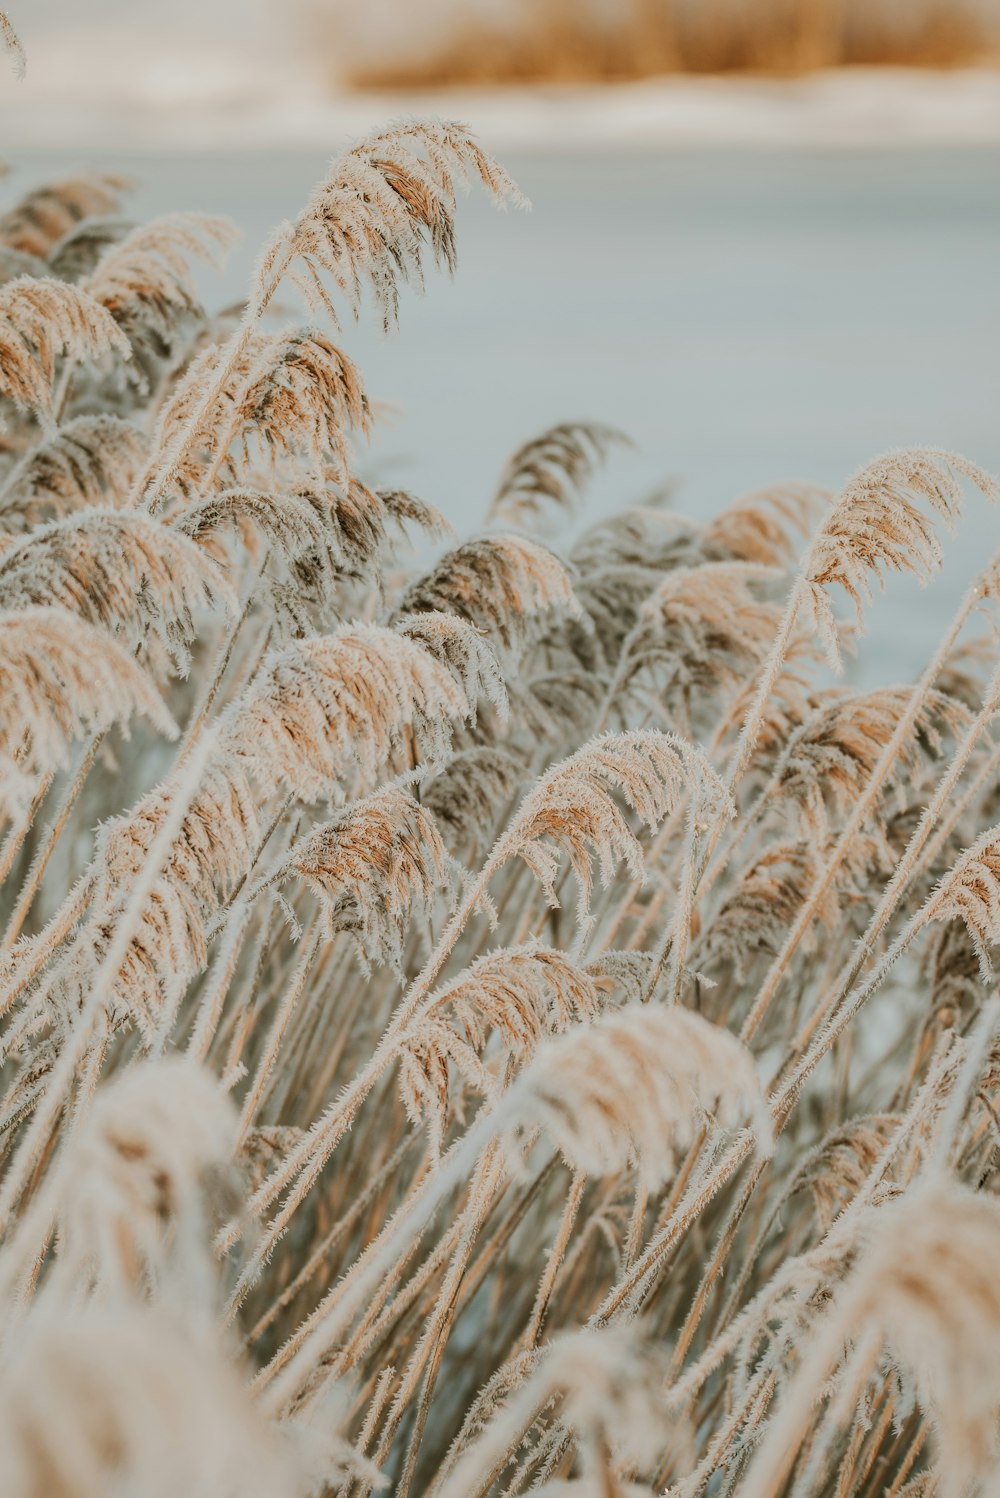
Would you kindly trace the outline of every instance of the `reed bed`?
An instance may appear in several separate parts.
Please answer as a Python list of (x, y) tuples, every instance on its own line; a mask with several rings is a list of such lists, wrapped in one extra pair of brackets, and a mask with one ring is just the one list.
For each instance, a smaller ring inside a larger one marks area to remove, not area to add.
[(348, 0), (297, 0), (313, 55), (327, 56), (332, 77), (362, 88), (437, 88), (471, 84), (580, 83), (630, 80), (665, 74), (804, 74), (816, 69), (861, 65), (946, 68), (996, 60), (1000, 38), (1000, 13), (995, 0), (745, 0), (424, 0), (409, 6), (402, 0), (375, 0), (362, 12)]
[[(697, 525), (653, 503), (573, 530), (579, 494), (622, 435), (581, 421), (540, 434), (511, 457), (476, 536), (458, 539), (426, 501), (358, 477), (373, 411), (337, 328), (356, 315), (395, 325), (400, 289), (455, 263), (456, 188), (468, 180), (505, 204), (517, 189), (460, 124), (412, 121), (352, 146), (264, 249), (244, 304), (213, 316), (199, 303), (191, 264), (225, 254), (231, 227), (192, 213), (129, 225), (119, 179), (75, 178), (34, 188), (0, 216), (0, 702), (3, 1090), (0, 1105), (0, 1421), (3, 1492), (12, 1498), (183, 1495), (488, 1495), (960, 1495), (998, 1491), (1000, 1046), (992, 951), (1000, 934), (999, 555), (984, 565), (918, 682), (851, 692), (829, 672), (861, 639), (870, 590), (894, 572), (935, 578), (944, 536), (999, 485), (971, 461), (933, 448), (881, 455), (834, 493), (778, 484)], [(306, 297), (311, 325), (284, 324), (293, 288)]]

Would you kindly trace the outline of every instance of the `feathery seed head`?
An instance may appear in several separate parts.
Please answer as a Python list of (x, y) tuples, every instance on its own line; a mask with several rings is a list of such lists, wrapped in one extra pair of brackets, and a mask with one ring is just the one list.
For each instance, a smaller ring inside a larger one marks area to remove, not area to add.
[(755, 1066), (748, 1052), (732, 1033), (678, 1006), (643, 1005), (610, 1012), (590, 1024), (574, 1027), (542, 1046), (509, 1097), (516, 1096), (520, 1126), (541, 1125), (574, 1169), (595, 1176), (614, 1174), (634, 1164), (645, 1189), (656, 1190), (673, 1174), (677, 1152), (688, 1147), (706, 1120), (725, 1130), (748, 1125), (755, 1131), (759, 1148), (766, 1154), (772, 1145), (770, 1119)]
[(616, 792), (651, 832), (686, 799), (696, 826), (721, 811), (732, 811), (731, 799), (700, 749), (674, 734), (651, 730), (601, 735), (546, 772), (529, 792), (498, 845), (507, 856), (518, 854), (539, 880), (551, 905), (558, 905), (555, 887), (560, 851), (565, 851), (580, 885), (579, 920), (585, 920), (593, 886), (592, 859), (596, 857), (602, 882), (608, 884), (619, 861), (625, 862), (634, 878), (644, 878), (642, 847), (614, 797)]
[(0, 217), (0, 242), (17, 251), (44, 261), (57, 243), (83, 219), (117, 212), (124, 194), (135, 185), (130, 178), (114, 174), (84, 174), (79, 176), (47, 184), (30, 192), (11, 210)]
[(172, 739), (178, 731), (157, 690), (130, 653), (104, 632), (59, 607), (31, 606), (0, 613), (0, 698), (5, 706), (0, 728), (0, 755), (20, 758), (20, 764), (38, 773), (67, 767), (71, 743), (86, 733), (102, 732), (117, 722), (126, 734), (129, 718), (142, 712), (159, 732)]
[[(1000, 498), (997, 480), (962, 457), (939, 449), (925, 448), (889, 453), (873, 461), (849, 480), (828, 515), (811, 550), (804, 582), (832, 665), (840, 666), (835, 622), (826, 589), (839, 583), (853, 603), (859, 630), (863, 627), (863, 604), (870, 599), (872, 574), (883, 584), (888, 571), (909, 571), (925, 583), (940, 565), (942, 554), (934, 520), (939, 520), (951, 532), (960, 516), (962, 505), (961, 479), (965, 478), (993, 502)], [(920, 506), (921, 500), (929, 508), (929, 515)]]
[(413, 919), (428, 921), (439, 894), (451, 886), (452, 872), (433, 818), (403, 785), (391, 785), (353, 803), (293, 849), (286, 866), (303, 876), (320, 899), (328, 940), (341, 930), (352, 933), (365, 973), (377, 965), (388, 964), (401, 975), (407, 929)]
[(615, 444), (631, 445), (630, 438), (615, 428), (594, 422), (566, 422), (554, 426), (522, 446), (508, 460), (489, 508), (487, 521), (501, 526), (544, 533), (553, 529), (555, 523), (548, 511), (571, 513), (589, 479)]
[(20, 276), (0, 287), (0, 394), (9, 397), (19, 409), (32, 411), (48, 426), (53, 422), (52, 394), (58, 359), (62, 357), (73, 363), (96, 362), (111, 352), (126, 360), (132, 354), (127, 340), (104, 307), (86, 292), (50, 277)]
[(442, 612), (457, 614), (498, 642), (505, 650), (516, 651), (526, 642), (541, 616), (563, 613), (578, 617), (580, 610), (565, 567), (550, 551), (525, 537), (497, 536), (466, 543), (446, 555), (429, 574), (409, 587), (399, 607), (406, 613)]
[(172, 1058), (136, 1064), (101, 1088), (74, 1145), (73, 1169), (69, 1172), (61, 1209), (60, 1275), (89, 1278), (110, 1291), (153, 1292), (173, 1262), (183, 1278), (208, 1253), (206, 1216), (214, 1210), (212, 1198), (230, 1165), (235, 1142), (235, 1112), (213, 1075), (186, 1059)]

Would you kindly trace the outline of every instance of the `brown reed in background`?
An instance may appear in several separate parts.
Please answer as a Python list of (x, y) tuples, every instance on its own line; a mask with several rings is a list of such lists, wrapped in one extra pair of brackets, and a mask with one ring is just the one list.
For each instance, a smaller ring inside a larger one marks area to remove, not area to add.
[(745, 0), (499, 0), (499, 4), (462, 0), (381, 0), (380, 7), (366, 13), (344, 0), (299, 0), (300, 26), (313, 54), (326, 55), (331, 78), (363, 88), (437, 88), (455, 85), (619, 81), (660, 75), (749, 73), (791, 75), (846, 65), (886, 65), (943, 68), (995, 59), (1000, 47), (1000, 9), (993, 0)]

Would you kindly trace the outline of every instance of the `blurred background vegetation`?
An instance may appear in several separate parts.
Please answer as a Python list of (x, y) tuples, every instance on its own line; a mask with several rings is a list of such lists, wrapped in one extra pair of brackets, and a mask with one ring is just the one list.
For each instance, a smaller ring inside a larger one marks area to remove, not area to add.
[(362, 87), (438, 87), (456, 84), (619, 81), (662, 74), (755, 72), (787, 75), (843, 65), (959, 66), (980, 62), (995, 63), (1000, 55), (1000, 0), (367, 0), (298, 0), (304, 37), (327, 56), (332, 78)]

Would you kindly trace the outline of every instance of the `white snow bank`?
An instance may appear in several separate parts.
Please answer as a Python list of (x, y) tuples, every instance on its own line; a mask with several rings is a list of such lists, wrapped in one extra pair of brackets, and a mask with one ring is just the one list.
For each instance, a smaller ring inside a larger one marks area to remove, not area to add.
[(128, 83), (111, 95), (99, 86), (73, 89), (57, 58), (44, 72), (32, 70), (25, 85), (4, 87), (0, 101), (0, 139), (7, 154), (31, 147), (78, 150), (105, 147), (204, 149), (329, 146), (400, 115), (431, 114), (461, 118), (472, 125), (493, 150), (548, 150), (630, 146), (705, 145), (791, 147), (1000, 143), (1000, 71), (987, 68), (940, 72), (900, 69), (853, 69), (830, 71), (799, 80), (674, 78), (598, 87), (560, 87), (326, 96), (277, 59), (269, 72), (233, 67), (233, 59), (202, 52), (196, 68), (163, 54), (133, 59), (125, 71)]

